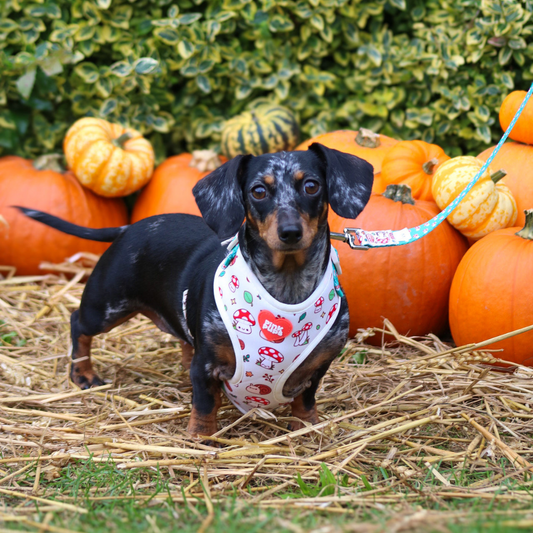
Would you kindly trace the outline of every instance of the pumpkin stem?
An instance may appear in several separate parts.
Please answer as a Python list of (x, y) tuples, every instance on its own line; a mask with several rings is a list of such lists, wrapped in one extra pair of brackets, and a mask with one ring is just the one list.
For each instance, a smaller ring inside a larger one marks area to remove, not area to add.
[(438, 158), (432, 158), (432, 159), (424, 163), (422, 166), (424, 172), (429, 175), (433, 174), (435, 168), (439, 163)]
[(201, 172), (212, 171), (218, 168), (222, 163), (217, 153), (212, 150), (196, 150), (192, 152), (192, 159), (188, 166), (195, 168)]
[(64, 163), (64, 158), (63, 154), (48, 154), (37, 157), (32, 163), (34, 168), (38, 170), (51, 170), (56, 172), (63, 173), (66, 171), (66, 166)]
[(516, 235), (525, 239), (533, 240), (533, 209), (524, 210), (525, 214), (525, 223), (524, 228), (516, 233)]
[(358, 132), (355, 140), (357, 144), (363, 147), (370, 148), (375, 148), (379, 147), (381, 143), (379, 134), (376, 133), (368, 129), (364, 128), (360, 128)]
[(113, 144), (117, 147), (124, 149), (124, 146), (126, 142), (132, 138), (132, 137), (131, 133), (127, 132), (122, 133), (118, 138), (112, 140), (112, 144)]
[(490, 176), (491, 179), (495, 184), (507, 175), (507, 172), (505, 170), (501, 169), (500, 170), (493, 172)]
[(389, 184), (382, 196), (383, 196), (396, 202), (399, 201), (403, 204), (410, 204), (414, 206), (415, 202), (412, 196), (411, 189), (408, 185), (402, 184)]

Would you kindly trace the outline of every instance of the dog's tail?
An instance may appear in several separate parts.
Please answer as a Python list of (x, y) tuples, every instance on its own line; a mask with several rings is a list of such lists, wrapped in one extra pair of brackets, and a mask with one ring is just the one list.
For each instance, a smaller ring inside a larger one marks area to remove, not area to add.
[(85, 239), (102, 242), (112, 242), (127, 229), (128, 226), (114, 227), (110, 228), (94, 229), (81, 226), (71, 223), (60, 218), (41, 211), (18, 206), (12, 206), (20, 211), (25, 215), (35, 220), (60, 231), (64, 233)]

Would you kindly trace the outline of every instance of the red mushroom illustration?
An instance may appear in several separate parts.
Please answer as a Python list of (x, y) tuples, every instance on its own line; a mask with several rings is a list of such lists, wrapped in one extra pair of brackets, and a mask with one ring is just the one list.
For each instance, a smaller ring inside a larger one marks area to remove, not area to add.
[(233, 275), (232, 274), (231, 279), (228, 285), (229, 289), (233, 292), (236, 292), (236, 289), (239, 288), (239, 281), (237, 277)]
[(271, 387), (268, 386), (264, 384), (251, 384), (245, 389), (249, 392), (253, 394), (266, 395), (271, 393), (272, 391)]
[(256, 323), (255, 319), (249, 311), (241, 308), (234, 313), (233, 318), (233, 327), (238, 331), (245, 334), (249, 334), (252, 332), (252, 328)]
[(261, 397), (251, 396), (246, 396), (245, 399), (245, 403), (246, 403), (252, 407), (264, 407), (270, 404), (270, 401), (266, 399)]
[(284, 360), (284, 356), (278, 351), (273, 348), (269, 347), (261, 347), (258, 351), (260, 356), (258, 360), (257, 358), (256, 364), (268, 370), (274, 370), (274, 363), (280, 363)]
[(301, 346), (309, 343), (309, 330), (312, 328), (312, 324), (313, 323), (309, 322), (304, 325), (302, 329), (296, 332), (291, 336), (296, 339), (294, 346)]
[(322, 306), (324, 302), (324, 298), (322, 297), (321, 297), (315, 302), (314, 307), (315, 305), (315, 309), (314, 313), (316, 314), (321, 312), (322, 310)]
[(338, 305), (336, 302), (332, 307), (328, 314), (326, 321), (326, 324), (328, 324), (336, 310), (338, 306)]
[(239, 343), (241, 350), (244, 350), (245, 348), (245, 344), (243, 340), (239, 338)]

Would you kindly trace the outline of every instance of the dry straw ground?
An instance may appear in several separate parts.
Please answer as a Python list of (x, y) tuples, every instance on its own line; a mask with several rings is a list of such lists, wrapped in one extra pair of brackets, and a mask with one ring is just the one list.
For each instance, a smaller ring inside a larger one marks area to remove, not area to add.
[[(312, 509), (339, 515), (355, 508), (397, 509), (446, 508), (449, 501), (505, 503), (509, 514), (526, 512), (519, 521), (531, 520), (526, 511), (531, 506), (533, 410), (533, 369), (518, 366), (500, 372), (490, 368), (493, 356), (474, 347), (452, 348), (433, 336), (417, 340), (396, 335), (397, 342), (383, 350), (364, 345), (364, 338), (351, 342), (329, 371), (318, 393), (321, 424), (289, 433), (287, 411), (267, 416), (258, 410), (244, 417), (226, 402), (220, 412), (219, 431), (210, 442), (190, 439), (186, 433), (191, 389), (188, 374), (182, 369), (176, 340), (158, 331), (150, 321), (140, 316), (95, 340), (93, 354), (96, 369), (110, 384), (82, 392), (68, 381), (69, 315), (80, 303), (83, 276), (90, 270), (90, 258), (81, 258), (77, 263), (56, 266), (54, 274), (16, 278), (7, 268), (0, 272), (0, 492), (0, 520), (29, 515), (37, 508), (86, 511), (73, 497), (54, 493), (45, 483), (85, 460), (114, 462), (117, 469), (157, 469), (170, 480), (168, 491), (153, 498), (184, 502), (188, 496), (205, 499), (208, 515), (201, 529), (205, 530), (213, 516), (213, 506), (233, 493), (247, 506)], [(129, 494), (144, 501), (152, 497), (149, 475), (142, 491)], [(24, 471), (38, 465), (32, 484), (25, 481)], [(103, 498), (96, 487), (88, 499)]]

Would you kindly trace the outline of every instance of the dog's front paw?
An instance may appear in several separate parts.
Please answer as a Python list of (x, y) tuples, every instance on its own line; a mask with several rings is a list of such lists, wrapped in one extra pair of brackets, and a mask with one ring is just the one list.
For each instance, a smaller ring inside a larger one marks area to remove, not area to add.
[(104, 385), (105, 383), (97, 374), (92, 371), (83, 371), (75, 365), (73, 365), (71, 371), (70, 375), (71, 381), (81, 389), (83, 390)]

